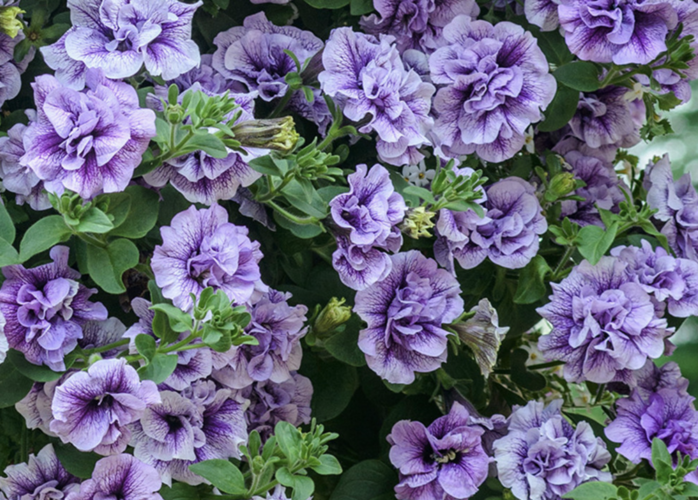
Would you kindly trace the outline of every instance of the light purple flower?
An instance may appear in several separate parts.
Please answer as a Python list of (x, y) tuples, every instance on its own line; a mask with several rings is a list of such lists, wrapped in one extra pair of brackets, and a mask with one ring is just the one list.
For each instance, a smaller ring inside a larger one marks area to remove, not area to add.
[(28, 127), (21, 123), (17, 123), (8, 130), (8, 135), (0, 138), (0, 178), (5, 189), (15, 194), (15, 200), (18, 205), (23, 205), (26, 201), (33, 210), (41, 211), (52, 207), (45, 193), (43, 183), (31, 169), (20, 163), (20, 159), (25, 153), (23, 138)]
[(121, 500), (163, 500), (158, 491), (162, 485), (158, 472), (152, 467), (140, 461), (132, 455), (121, 454), (103, 458), (97, 462), (90, 478), (81, 484), (78, 492), (73, 492), (68, 495), (68, 500), (102, 500), (108, 498), (115, 498)]
[(553, 99), (556, 89), (555, 78), (549, 74), (548, 64), (534, 37), (519, 26), (508, 22), (500, 22), (495, 27), (486, 21), (474, 20), (467, 16), (457, 16), (444, 30), (443, 35), (448, 44), (438, 49), (430, 58), (431, 80), (441, 86), (434, 100), (434, 107), (437, 117), (433, 133), (440, 138), (442, 150), (453, 156), (476, 153), (484, 160), (498, 162), (511, 158), (524, 146), (526, 129), (543, 118), (541, 113)]
[(123, 191), (127, 186), (147, 147), (150, 139), (156, 135), (154, 113), (150, 110), (140, 109), (137, 93), (131, 85), (106, 79), (99, 71), (88, 71), (87, 76), (88, 90), (80, 92), (63, 87), (52, 75), (40, 75), (33, 84), (37, 118), (24, 133), (25, 154), (20, 163), (31, 168), (38, 177), (43, 180), (47, 190), (61, 194), (66, 189), (76, 192), (86, 200), (99, 194)]
[[(426, 135), (434, 121), (429, 115), (434, 86), (423, 81), (415, 71), (406, 69), (394, 44), (394, 37), (382, 36), (379, 40), (373, 36), (355, 32), (346, 26), (334, 29), (327, 43), (322, 58), (325, 70), (317, 76), (323, 91), (342, 105), (344, 116), (356, 122), (368, 121), (358, 129), (363, 133), (377, 132), (378, 137), (377, 148), (379, 157), (386, 162), (400, 166), (408, 162), (414, 153), (413, 149), (429, 143)], [(416, 159), (422, 159), (422, 155), (418, 154)]]
[(454, 257), (464, 269), (474, 268), (487, 258), (496, 264), (509, 269), (523, 268), (538, 253), (539, 243), (539, 236), (547, 231), (547, 222), (541, 213), (542, 209), (532, 186), (521, 178), (509, 176), (486, 188), (487, 198), (485, 202), (486, 216), (481, 218), (471, 210), (463, 212), (440, 211), (437, 227), (439, 238), (435, 251), (438, 261), (451, 270)]
[(362, 290), (375, 283), (381, 281), (389, 274), (392, 264), (390, 256), (375, 247), (352, 244), (347, 235), (336, 235), (337, 250), (332, 254), (332, 265), (345, 285), (355, 290)]
[(258, 382), (236, 392), (236, 398), (243, 398), (250, 401), (250, 406), (245, 410), (245, 415), (249, 432), (255, 430), (259, 432), (264, 442), (273, 434), (273, 429), (278, 422), (285, 421), (297, 426), (310, 423), (311, 417), (311, 410), (310, 405), (313, 392), (311, 381), (307, 378), (294, 372), (291, 378), (281, 383), (275, 383), (270, 381)]
[(243, 345), (231, 348), (227, 353), (217, 354), (217, 358), (228, 361), (224, 366), (218, 366), (213, 378), (225, 386), (235, 389), (242, 389), (255, 382), (270, 380), (276, 384), (291, 379), (291, 372), (300, 368), (302, 353), (300, 340), (306, 333), (308, 328), (304, 326), (308, 309), (303, 305), (289, 306), (288, 301), (292, 294), (270, 290), (249, 309), (252, 318), (244, 333), (258, 339), (258, 345)]
[(542, 402), (531, 401), (525, 406), (516, 408), (509, 419), (509, 430), (506, 436), (494, 442), (494, 450), (499, 479), (504, 487), (509, 488), (514, 496), (521, 500), (557, 500), (581, 484), (590, 481), (611, 481), (611, 474), (600, 470), (610, 461), (611, 456), (601, 438), (595, 437), (590, 425), (582, 420), (574, 429), (561, 413), (562, 400), (557, 400), (544, 407)]
[(25, 39), (24, 33), (20, 30), (14, 38), (4, 33), (0, 33), (0, 107), (7, 101), (15, 98), (19, 94), (21, 87), (21, 75), (26, 69), (29, 63), (33, 60), (35, 53), (33, 46), (21, 62), (17, 62), (14, 58), (14, 51), (17, 45)]
[(184, 310), (188, 310), (192, 307), (191, 292), (197, 297), (207, 286), (225, 292), (231, 300), (238, 304), (243, 304), (252, 298), (256, 291), (256, 287), (263, 287), (258, 263), (262, 257), (259, 243), (250, 241), (247, 228), (229, 223), (227, 211), (220, 206), (214, 205), (209, 208), (198, 210), (193, 206), (175, 216), (169, 225), (160, 229), (164, 244), (155, 247), (151, 263), (156, 282), (166, 298), (172, 299), (174, 304)]
[(642, 100), (628, 101), (625, 97), (628, 91), (626, 87), (609, 86), (592, 93), (581, 93), (577, 111), (571, 120), (569, 125), (574, 136), (585, 142), (592, 148), (597, 148), (607, 145), (626, 148), (637, 144), (640, 140), (639, 131), (644, 122), (645, 116), (645, 108)]
[(397, 46), (401, 53), (410, 49), (416, 49), (430, 53), (437, 47), (444, 27), (451, 20), (458, 15), (466, 15), (476, 18), (480, 12), (479, 6), (473, 0), (376, 0), (373, 5), (378, 14), (363, 17), (360, 23), (365, 32), (375, 36), (382, 34), (393, 35), (396, 40)]
[(541, 31), (553, 31), (559, 26), (558, 7), (560, 0), (524, 0), (524, 12), (528, 22), (541, 28)]
[[(78, 345), (83, 349), (91, 349), (105, 346), (117, 342), (123, 338), (126, 331), (125, 325), (117, 318), (112, 317), (102, 321), (89, 321), (84, 324), (82, 328), (83, 332), (82, 338), (78, 340)], [(115, 356), (121, 350), (118, 348), (108, 351), (100, 353), (103, 358)]]
[(51, 249), (50, 254), (53, 262), (29, 269), (19, 265), (8, 266), (2, 269), (6, 279), (0, 288), (0, 312), (6, 320), (4, 332), (11, 347), (23, 353), (28, 361), (35, 364), (45, 364), (55, 371), (65, 371), (64, 356), (77, 346), (77, 340), (83, 336), (82, 326), (89, 320), (106, 320), (108, 310), (100, 303), (90, 302), (89, 297), (98, 291), (87, 288), (77, 281), (80, 277), (80, 273), (68, 267), (68, 247), (56, 246)]
[(657, 210), (653, 218), (664, 223), (661, 232), (666, 235), (670, 245), (678, 256), (698, 262), (698, 194), (692, 184), (690, 174), (684, 174), (679, 180), (674, 181), (673, 175), (668, 155), (664, 155), (659, 161), (650, 163), (647, 167), (643, 184), (647, 192), (647, 203), (653, 209)]
[(57, 78), (66, 86), (79, 90), (84, 86), (86, 69), (91, 68), (101, 69), (108, 78), (117, 79), (127, 78), (137, 74), (143, 65), (152, 76), (160, 76), (165, 80), (170, 80), (188, 71), (199, 64), (200, 56), (196, 43), (191, 40), (191, 25), (194, 13), (202, 3), (188, 4), (174, 0), (165, 0), (154, 2), (147, 0), (69, 0), (72, 27), (55, 44), (41, 49), (46, 64), (56, 71)]
[(396, 497), (400, 500), (423, 500), (427, 499), (444, 500), (467, 499), (476, 493), (487, 477), (489, 460), (482, 447), (481, 438), (483, 430), (476, 426), (469, 425), (469, 412), (461, 405), (455, 402), (448, 414), (439, 418), (426, 427), (420, 422), (403, 420), (396, 423), (387, 439), (391, 445), (390, 454), (390, 461), (399, 471), (400, 482), (395, 488)]
[[(247, 441), (247, 433), (244, 415), (245, 404), (234, 400), (232, 391), (226, 389), (216, 390), (212, 383), (205, 381), (195, 383), (189, 391), (183, 391), (195, 404), (199, 414), (191, 417), (186, 413), (180, 401), (170, 410), (171, 414), (161, 412), (159, 416), (153, 415), (152, 426), (148, 426), (148, 432), (157, 437), (152, 437), (145, 433), (145, 425), (143, 434), (134, 433), (134, 438), (145, 439), (144, 444), (136, 444), (140, 459), (156, 468), (160, 474), (163, 483), (170, 485), (173, 479), (194, 485), (202, 483), (204, 479), (188, 470), (189, 465), (203, 460), (218, 459), (240, 458), (239, 445)], [(185, 426), (187, 420), (194, 428), (194, 459), (174, 458), (170, 460), (159, 459), (150, 452), (159, 442), (165, 444), (159, 449), (164, 453), (167, 448), (173, 446), (179, 436), (186, 437), (186, 433), (179, 430)]]
[[(259, 496), (255, 496), (250, 500), (290, 500), (290, 499), (286, 492), (286, 488), (281, 485), (277, 485), (273, 491), (268, 491), (265, 497)], [(258, 3), (259, 1), (251, 0), (255, 3)], [(312, 500), (312, 497), (310, 497), (306, 500)]]
[(582, 59), (601, 63), (630, 64), (648, 64), (666, 49), (665, 39), (669, 31), (677, 25), (677, 14), (669, 0), (652, 0), (648, 1), (628, 0), (617, 2), (610, 0), (561, 0), (558, 12), (561, 26), (564, 33), (566, 42), (572, 53)]
[(413, 250), (392, 256), (392, 269), (387, 277), (356, 294), (354, 310), (368, 326), (359, 333), (359, 348), (364, 352), (369, 367), (389, 383), (408, 384), (414, 381), (416, 372), (430, 372), (436, 370), (447, 359), (447, 332), (441, 326), (456, 319), (463, 311), (463, 300), (460, 296), (460, 285), (447, 270), (439, 269), (436, 262)]
[(15, 404), (15, 408), (19, 414), (23, 416), (28, 429), (39, 429), (46, 434), (50, 436), (57, 436), (50, 429), (50, 424), (54, 419), (51, 407), (55, 392), (55, 388), (66, 380), (73, 372), (69, 371), (56, 380), (43, 383), (35, 382), (30, 391), (24, 398)]
[(558, 284), (552, 284), (553, 292), (549, 303), (537, 310), (539, 314), (552, 323), (552, 333), (541, 336), (538, 346), (547, 359), (565, 361), (564, 374), (566, 380), (573, 382), (591, 381), (598, 383), (617, 381), (627, 381), (631, 375), (628, 371), (642, 369), (648, 358), (656, 359), (665, 353), (665, 339), (673, 333), (673, 328), (667, 327), (667, 321), (658, 317), (650, 295), (628, 275), (627, 264), (613, 257), (603, 257), (594, 267), (586, 260), (574, 268), (568, 277)]
[(137, 372), (122, 359), (101, 360), (94, 364), (86, 371), (74, 373), (66, 381), (56, 388), (52, 404), (52, 411), (55, 419), (50, 425), (50, 430), (58, 435), (63, 442), (70, 443), (82, 451), (94, 451), (105, 456), (123, 452), (127, 445), (131, 434), (129, 424), (139, 420), (148, 406), (158, 403), (160, 399), (156, 386), (152, 381), (140, 381)]
[(621, 246), (613, 249), (610, 253), (628, 264), (627, 271), (632, 279), (659, 302), (666, 302), (669, 313), (673, 316), (682, 318), (698, 315), (698, 263), (687, 259), (673, 257), (660, 247), (653, 248), (647, 240), (642, 240), (642, 248)]
[(575, 190), (572, 194), (584, 198), (584, 201), (570, 200), (562, 200), (561, 205), (561, 218), (567, 217), (573, 222), (583, 226), (591, 224), (604, 227), (599, 212), (599, 208), (612, 211), (617, 213), (619, 203), (625, 200), (622, 189), (629, 191), (628, 187), (620, 180), (614, 169), (612, 164), (606, 162), (596, 156), (588, 156), (577, 150), (570, 150), (564, 158), (571, 168), (571, 172), (575, 178), (583, 181), (586, 185)]
[(37, 455), (29, 454), (28, 463), (22, 463), (8, 466), (4, 472), (7, 477), (0, 477), (0, 488), (8, 500), (41, 500), (45, 499), (62, 500), (71, 493), (79, 489), (79, 479), (67, 472), (58, 460), (52, 444), (47, 444)]
[(692, 458), (698, 458), (698, 416), (693, 403), (695, 398), (672, 388), (662, 388), (650, 394), (644, 394), (635, 390), (630, 397), (616, 401), (617, 417), (605, 428), (605, 433), (609, 440), (622, 444), (615, 450), (633, 463), (638, 463), (643, 459), (651, 460), (651, 443), (654, 438), (659, 438), (666, 444), (670, 453), (679, 452)]
[(635, 389), (639, 392), (641, 396), (647, 398), (650, 394), (658, 391), (662, 389), (670, 389), (676, 391), (682, 395), (688, 395), (687, 389), (689, 385), (689, 381), (681, 375), (680, 367), (674, 362), (669, 362), (659, 367), (652, 361), (648, 360), (644, 367), (639, 370), (635, 373), (635, 380), (636, 384)]

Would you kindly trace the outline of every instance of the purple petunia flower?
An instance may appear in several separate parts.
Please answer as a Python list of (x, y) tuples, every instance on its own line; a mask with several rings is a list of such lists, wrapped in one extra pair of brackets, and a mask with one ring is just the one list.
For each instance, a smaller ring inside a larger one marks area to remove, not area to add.
[(440, 138), (442, 150), (453, 156), (475, 153), (487, 161), (499, 162), (510, 158), (524, 146), (526, 129), (543, 118), (541, 113), (553, 99), (556, 91), (556, 80), (549, 73), (548, 64), (534, 37), (519, 26), (508, 22), (500, 22), (495, 27), (486, 21), (474, 20), (467, 16), (457, 16), (442, 32), (448, 44), (438, 49), (429, 59), (432, 81), (441, 86), (433, 100), (437, 117), (433, 133)]
[(673, 175), (668, 155), (664, 155), (659, 161), (650, 163), (647, 167), (643, 184), (647, 192), (647, 203), (653, 209), (657, 210), (653, 218), (664, 223), (661, 232), (666, 235), (670, 245), (678, 256), (698, 262), (698, 194), (692, 184), (690, 174), (684, 174), (679, 180), (674, 181)]
[(410, 500), (433, 499), (438, 500), (467, 499), (476, 493), (479, 487), (487, 478), (489, 459), (482, 447), (481, 438), (483, 431), (480, 427), (469, 425), (469, 413), (460, 403), (454, 403), (448, 415), (439, 418), (426, 427), (420, 422), (403, 420), (396, 423), (387, 439), (391, 445), (390, 454), (390, 461), (399, 471), (400, 481), (395, 488), (396, 496), (399, 500)]
[(86, 76), (88, 89), (81, 93), (64, 87), (51, 75), (38, 76), (33, 84), (37, 118), (24, 133), (25, 154), (21, 159), (20, 164), (30, 167), (43, 182), (47, 190), (61, 194), (66, 189), (76, 192), (84, 199), (89, 199), (99, 194), (123, 191), (127, 186), (147, 147), (151, 138), (155, 136), (155, 114), (150, 110), (140, 109), (137, 93), (131, 85), (106, 79), (99, 71), (88, 71)]
[(673, 388), (661, 388), (648, 395), (635, 390), (630, 397), (616, 401), (617, 417), (605, 428), (605, 433), (609, 440), (622, 444), (615, 450), (633, 463), (638, 463), (643, 459), (651, 460), (651, 446), (653, 438), (659, 438), (666, 444), (670, 453), (679, 452), (692, 458), (698, 458), (698, 413), (693, 405), (694, 398)]
[(215, 355), (218, 360), (213, 378), (222, 384), (233, 389), (242, 389), (255, 382), (270, 380), (276, 384), (291, 379), (291, 372), (300, 368), (302, 353), (300, 340), (306, 333), (308, 328), (304, 326), (308, 309), (303, 305), (289, 306), (288, 301), (292, 294), (271, 290), (249, 308), (251, 320), (244, 333), (257, 339), (259, 344), (234, 346), (226, 353)]
[(665, 319), (658, 318), (651, 296), (629, 276), (626, 263), (613, 257), (603, 257), (594, 267), (586, 260), (574, 268), (568, 277), (558, 284), (553, 284), (553, 293), (548, 304), (536, 310), (539, 314), (552, 323), (552, 333), (541, 336), (538, 346), (547, 359), (565, 361), (564, 374), (566, 380), (574, 382), (589, 381), (600, 383), (629, 380), (629, 370), (638, 370), (644, 366), (648, 358), (655, 359), (664, 354), (666, 348), (665, 339), (673, 333), (673, 328), (669, 328)]
[(689, 385), (689, 381), (681, 375), (680, 367), (674, 362), (667, 363), (659, 367), (652, 361), (648, 360), (644, 367), (637, 371), (635, 374), (636, 389), (642, 397), (649, 397), (649, 395), (662, 389), (670, 389), (676, 391), (682, 395), (688, 395), (687, 389)]
[(202, 290), (208, 287), (224, 291), (233, 302), (242, 304), (252, 299), (258, 288), (263, 289), (258, 262), (263, 258), (259, 243), (250, 241), (247, 228), (229, 223), (226, 209), (214, 204), (211, 208), (198, 210), (193, 206), (175, 216), (169, 226), (161, 227), (163, 244), (155, 247), (151, 263), (156, 282), (165, 297), (173, 300), (174, 305), (184, 310), (188, 310), (193, 306), (190, 292), (198, 297)]
[(525, 406), (516, 408), (510, 417), (508, 435), (494, 442), (494, 451), (499, 480), (519, 500), (557, 500), (581, 484), (590, 481), (611, 481), (611, 474), (600, 470), (610, 461), (611, 456), (601, 438), (595, 437), (590, 425), (582, 420), (574, 429), (561, 413), (562, 400), (557, 400), (544, 407), (542, 402), (531, 401)]
[(52, 411), (55, 419), (50, 425), (50, 430), (58, 435), (63, 442), (70, 443), (82, 451), (94, 451), (105, 456), (123, 452), (127, 445), (131, 434), (128, 425), (140, 419), (147, 407), (161, 401), (155, 384), (151, 380), (140, 381), (137, 372), (122, 359), (101, 360), (91, 366), (87, 372), (82, 371), (73, 374), (66, 381), (56, 388), (52, 404)]
[(69, 371), (56, 380), (43, 383), (35, 382), (27, 395), (21, 400), (15, 404), (15, 408), (19, 414), (23, 416), (28, 429), (39, 429), (46, 434), (50, 436), (57, 436), (50, 429), (50, 425), (54, 418), (52, 412), (51, 407), (55, 393), (55, 388), (69, 378), (73, 372)]
[(628, 101), (625, 97), (628, 91), (626, 87), (609, 86), (592, 93), (581, 93), (577, 111), (571, 120), (569, 125), (573, 135), (586, 143), (592, 148), (598, 148), (606, 145), (627, 148), (637, 144), (640, 140), (639, 132), (645, 118), (645, 109), (643, 101), (639, 99)]
[(560, 0), (524, 0), (524, 11), (527, 21), (532, 24), (541, 28), (541, 31), (553, 31), (559, 26), (558, 7)]
[[(213, 55), (212, 66), (226, 78), (244, 84), (248, 91), (256, 91), (263, 100), (270, 101), (283, 97), (291, 90), (285, 79), (286, 74), (298, 71), (295, 62), (285, 51), (289, 51), (294, 54), (301, 65), (310, 60), (322, 50), (323, 42), (312, 33), (292, 26), (276, 26), (268, 20), (263, 11), (245, 18), (242, 26), (237, 26), (218, 34), (214, 40), (217, 50)], [(313, 91), (314, 99), (312, 103), (308, 102), (302, 92), (296, 92), (292, 95), (288, 104), (289, 108), (307, 119), (316, 123), (321, 131), (325, 130), (331, 119), (329, 111), (324, 100), (318, 91)]]
[(117, 79), (127, 78), (137, 74), (143, 65), (152, 76), (160, 76), (165, 80), (170, 80), (186, 72), (199, 64), (200, 56), (196, 43), (191, 40), (191, 25), (194, 13), (202, 3), (188, 4), (174, 0), (163, 0), (156, 2), (145, 0), (68, 0), (72, 27), (54, 44), (41, 49), (46, 64), (56, 71), (57, 78), (66, 86), (78, 90), (84, 86), (86, 69), (91, 68), (101, 69), (108, 78)]
[(0, 137), (0, 179), (5, 189), (15, 194), (15, 202), (19, 205), (23, 205), (26, 201), (33, 210), (40, 211), (45, 210), (51, 207), (48, 197), (44, 191), (43, 183), (31, 169), (20, 163), (20, 159), (25, 153), (23, 142), (24, 135), (28, 127), (21, 123), (17, 123), (9, 129), (6, 137)]
[[(265, 497), (257, 496), (253, 496), (251, 500), (290, 500), (290, 498), (286, 492), (286, 488), (281, 485), (277, 485), (272, 491), (268, 491)], [(302, 500), (312, 500), (312, 496), (307, 499)], [(259, 3), (259, 1), (251, 0), (255, 3)]]
[(162, 485), (158, 472), (152, 467), (140, 461), (132, 455), (120, 454), (101, 459), (96, 463), (90, 479), (83, 482), (80, 486), (79, 491), (70, 493), (67, 500), (101, 500), (107, 498), (115, 498), (121, 500), (163, 500), (158, 491)]
[(397, 46), (401, 53), (412, 48), (429, 53), (438, 46), (444, 26), (455, 17), (462, 14), (476, 18), (480, 12), (479, 6), (473, 0), (375, 0), (374, 7), (378, 14), (363, 17), (360, 23), (365, 32), (375, 36), (382, 34), (395, 36)]
[[(244, 415), (245, 405), (233, 399), (233, 391), (226, 389), (216, 390), (212, 381), (199, 381), (181, 393), (192, 402), (193, 406), (185, 405), (175, 392), (163, 399), (163, 406), (153, 406), (145, 421), (141, 420), (142, 432), (137, 428), (134, 434), (136, 456), (146, 463), (152, 465), (160, 474), (163, 483), (170, 485), (173, 479), (194, 485), (202, 483), (204, 479), (189, 470), (189, 465), (205, 460), (218, 459), (240, 458), (239, 445), (247, 441), (247, 433)], [(193, 441), (194, 452), (190, 459), (177, 458), (167, 459), (158, 458), (179, 449), (176, 455), (180, 456), (189, 449)], [(193, 407), (196, 413), (191, 413)]]
[(80, 486), (79, 479), (67, 472), (58, 460), (52, 444), (47, 444), (37, 455), (29, 454), (28, 463), (22, 463), (8, 466), (4, 472), (7, 477), (0, 477), (0, 488), (8, 500), (42, 500), (46, 499), (59, 500), (66, 498), (70, 493), (78, 490)]
[(356, 290), (362, 289), (383, 278), (390, 270), (390, 261), (389, 256), (375, 249), (379, 248), (394, 252), (398, 250), (402, 244), (402, 236), (397, 226), (404, 218), (406, 207), (402, 196), (395, 192), (387, 170), (377, 163), (368, 171), (366, 165), (357, 165), (356, 172), (348, 176), (349, 192), (336, 196), (330, 203), (332, 219), (338, 228), (337, 232), (338, 248), (333, 255), (333, 264), (343, 283)]
[(7, 101), (15, 98), (19, 94), (21, 87), (21, 74), (26, 70), (28, 65), (33, 59), (35, 55), (35, 50), (33, 46), (20, 62), (15, 61), (14, 54), (15, 49), (19, 43), (25, 40), (24, 32), (20, 30), (14, 38), (4, 33), (0, 33), (0, 107)]
[(68, 267), (68, 247), (56, 246), (51, 249), (50, 254), (53, 262), (31, 269), (27, 269), (20, 265), (8, 266), (2, 269), (6, 279), (0, 288), (0, 313), (4, 316), (6, 323), (4, 332), (11, 347), (23, 353), (28, 361), (35, 364), (45, 364), (55, 371), (65, 371), (64, 356), (77, 346), (77, 340), (83, 336), (82, 327), (88, 320), (106, 320), (108, 310), (100, 303), (91, 302), (88, 298), (98, 290), (87, 288), (77, 281), (80, 277), (80, 273)]
[(363, 133), (376, 132), (378, 136), (377, 149), (379, 157), (385, 162), (399, 166), (424, 157), (420, 154), (415, 154), (414, 149), (429, 143), (426, 134), (434, 122), (429, 115), (434, 86), (426, 82), (413, 70), (406, 69), (397, 49), (392, 36), (382, 36), (380, 40), (372, 36), (354, 32), (350, 27), (339, 27), (332, 32), (323, 53), (322, 59), (325, 70), (317, 76), (323, 91), (343, 105), (344, 116), (356, 122), (369, 121), (358, 129)]
[(561, 26), (565, 36), (565, 40), (572, 53), (577, 55), (580, 59), (602, 63), (629, 64), (648, 64), (666, 49), (665, 39), (669, 31), (677, 25), (677, 14), (670, 0), (652, 0), (648, 1), (628, 0), (617, 2), (610, 0), (561, 0), (558, 12)]
[(359, 333), (359, 348), (364, 352), (369, 367), (389, 383), (408, 384), (414, 381), (416, 372), (430, 372), (436, 370), (447, 359), (447, 332), (441, 326), (455, 320), (463, 311), (463, 300), (460, 296), (460, 285), (447, 270), (439, 269), (436, 262), (425, 257), (416, 250), (391, 256), (392, 268), (387, 277), (356, 294), (354, 310), (368, 326)]
[(621, 246), (613, 249), (610, 253), (628, 264), (627, 271), (634, 281), (659, 302), (666, 302), (669, 313), (673, 316), (682, 318), (698, 315), (698, 263), (687, 259), (673, 257), (660, 247), (653, 249), (650, 243), (646, 240), (642, 240), (642, 248)]
[[(84, 324), (82, 328), (83, 332), (82, 338), (78, 340), (78, 345), (83, 349), (91, 349), (105, 346), (117, 342), (123, 338), (126, 331), (125, 326), (118, 318), (112, 317), (104, 321), (89, 321)], [(107, 351), (99, 353), (104, 358), (114, 357), (124, 349), (117, 348)]]
[(541, 212), (541, 207), (532, 185), (517, 177), (508, 177), (486, 188), (486, 216), (481, 218), (471, 210), (463, 212), (440, 211), (437, 227), (439, 238), (435, 250), (437, 261), (451, 270), (454, 257), (464, 269), (471, 269), (478, 265), (487, 257), (496, 264), (506, 268), (515, 269), (524, 267), (537, 253), (539, 246), (539, 236), (547, 231), (547, 223)]
[(313, 388), (309, 379), (294, 372), (291, 378), (281, 383), (275, 383), (270, 381), (256, 382), (243, 389), (237, 391), (236, 396), (250, 401), (250, 405), (246, 410), (245, 415), (249, 432), (255, 430), (259, 432), (263, 441), (267, 440), (273, 433), (274, 426), (281, 421), (289, 422), (295, 426), (310, 423), (311, 417), (310, 403), (312, 398)]

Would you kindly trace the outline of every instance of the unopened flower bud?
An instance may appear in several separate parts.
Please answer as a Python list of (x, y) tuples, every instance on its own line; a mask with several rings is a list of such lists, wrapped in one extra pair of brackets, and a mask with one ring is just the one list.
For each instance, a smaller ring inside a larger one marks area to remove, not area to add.
[(177, 104), (171, 104), (167, 106), (166, 115), (168, 122), (173, 124), (177, 124), (181, 123), (184, 118), (185, 114), (185, 110), (181, 105)]
[(0, 31), (6, 34), (12, 38), (15, 38), (20, 30), (24, 28), (23, 22), (16, 17), (25, 12), (18, 7), (0, 7)]
[(90, 366), (94, 364), (103, 359), (101, 355), (98, 353), (93, 353), (95, 354), (91, 354), (88, 358), (88, 365)]
[(556, 174), (551, 180), (548, 191), (549, 192), (547, 197), (552, 198), (553, 201), (569, 194), (576, 189), (576, 185), (575, 178), (573, 174), (569, 172), (564, 172)]
[(295, 124), (292, 117), (288, 116), (281, 118), (252, 120), (240, 122), (231, 128), (237, 140), (241, 143), (242, 147), (250, 147), (268, 149), (273, 149), (285, 153), (290, 152), (295, 146), (300, 136), (295, 129)]
[(321, 310), (316, 319), (313, 326), (313, 331), (316, 336), (322, 336), (330, 333), (349, 320), (351, 316), (351, 307), (344, 305), (345, 299), (339, 299), (333, 296), (325, 307)]
[(418, 239), (421, 237), (431, 237), (429, 230), (434, 227), (433, 217), (436, 215), (435, 212), (428, 211), (423, 207), (418, 207), (409, 211), (403, 223), (403, 229), (411, 238)]

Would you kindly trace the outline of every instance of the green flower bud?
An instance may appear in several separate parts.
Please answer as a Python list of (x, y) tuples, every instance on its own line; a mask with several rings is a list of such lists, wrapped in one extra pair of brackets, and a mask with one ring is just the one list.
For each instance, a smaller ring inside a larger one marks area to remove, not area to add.
[(421, 237), (431, 237), (431, 233), (428, 231), (435, 226), (433, 219), (436, 214), (432, 211), (428, 211), (423, 207), (419, 207), (409, 210), (407, 216), (403, 222), (403, 229), (411, 238), (418, 239)]
[(15, 38), (20, 30), (24, 29), (24, 23), (19, 19), (17, 17), (25, 12), (18, 7), (0, 7), (0, 30), (12, 38)]
[(185, 110), (181, 105), (177, 104), (171, 104), (167, 106), (166, 113), (166, 117), (169, 123), (176, 124), (181, 123), (184, 118), (185, 114)]
[(333, 296), (325, 307), (321, 310), (316, 319), (313, 326), (313, 331), (316, 336), (322, 336), (333, 332), (340, 326), (348, 321), (351, 316), (351, 306), (344, 306), (345, 298), (339, 299)]
[(576, 183), (574, 175), (569, 172), (563, 172), (557, 174), (551, 179), (546, 197), (549, 201), (553, 201), (568, 195), (576, 189)]
[(95, 354), (91, 354), (88, 359), (88, 366), (90, 366), (103, 359), (101, 355), (98, 353), (93, 353)]
[(232, 127), (235, 139), (239, 140), (243, 148), (248, 147), (271, 149), (286, 153), (290, 152), (295, 146), (300, 136), (295, 129), (295, 124), (292, 117), (289, 116), (281, 118), (252, 120), (241, 122)]

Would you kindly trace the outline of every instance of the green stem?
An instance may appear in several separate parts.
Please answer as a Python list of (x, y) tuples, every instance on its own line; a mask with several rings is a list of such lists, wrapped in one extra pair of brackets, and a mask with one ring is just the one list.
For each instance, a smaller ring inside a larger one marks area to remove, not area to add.
[(279, 101), (273, 110), (267, 118), (275, 118), (279, 116), (285, 109), (293, 95), (294, 91), (290, 88), (289, 88), (286, 93)]
[[(293, 222), (300, 225), (313, 225), (318, 223), (319, 219), (311, 216), (307, 217), (299, 217), (292, 214), (274, 202), (270, 200), (265, 203)], [(324, 227), (323, 230), (324, 233)]]
[(601, 398), (605, 390), (606, 384), (600, 384), (599, 386), (593, 402), (592, 405), (594, 406), (598, 404), (598, 402)]
[(103, 249), (107, 248), (107, 243), (99, 239), (88, 233), (84, 233), (73, 231), (73, 234), (82, 240), (89, 244)]
[(294, 177), (293, 173), (289, 173), (283, 178), (281, 183), (277, 186), (274, 186), (273, 182), (270, 177), (267, 177), (269, 185), (269, 192), (259, 197), (256, 201), (263, 203), (267, 202), (271, 200), (276, 197), (278, 192), (282, 190)]
[(556, 267), (553, 273), (553, 281), (557, 281), (559, 274), (567, 263), (568, 263), (575, 250), (575, 247), (567, 247), (564, 253)]
[(92, 354), (100, 353), (104, 352), (129, 344), (130, 339), (123, 339), (116, 342), (88, 350), (85, 354), (85, 360)]
[(552, 361), (550, 362), (533, 365), (531, 365), (527, 368), (530, 370), (538, 370), (550, 368), (563, 365), (565, 364), (565, 362), (559, 361)]
[(162, 353), (167, 353), (180, 350), (183, 347), (189, 344), (198, 337), (198, 332), (200, 323), (198, 320), (194, 323), (193, 332), (196, 333), (192, 333), (184, 339), (174, 344), (167, 346), (162, 349), (158, 348), (158, 351)]

